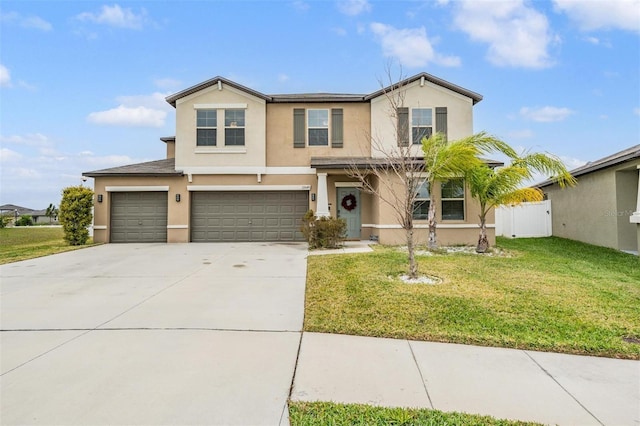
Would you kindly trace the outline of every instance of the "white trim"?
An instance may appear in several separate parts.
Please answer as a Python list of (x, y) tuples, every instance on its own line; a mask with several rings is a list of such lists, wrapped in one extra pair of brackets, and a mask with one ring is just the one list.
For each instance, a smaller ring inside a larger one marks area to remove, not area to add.
[(167, 225), (167, 229), (188, 229), (188, 225)]
[(169, 191), (169, 186), (106, 186), (105, 189), (108, 192), (158, 192)]
[(105, 225), (94, 225), (93, 228), (95, 230), (106, 230), (107, 228), (107, 226)]
[(196, 148), (194, 151), (195, 154), (246, 154), (247, 151), (246, 148), (235, 148), (220, 147), (216, 148), (205, 149), (201, 148)]
[(187, 190), (190, 191), (296, 191), (305, 190), (307, 191), (311, 189), (311, 185), (187, 185)]
[(248, 103), (207, 103), (205, 104), (194, 104), (193, 107), (195, 110), (202, 109), (248, 109)]
[(335, 182), (335, 187), (338, 188), (361, 188), (363, 187), (363, 183), (361, 182)]
[[(436, 224), (436, 229), (479, 229), (479, 224)], [(361, 227), (363, 228), (386, 229), (402, 229), (401, 225), (397, 224), (362, 224)], [(414, 229), (427, 229), (430, 227), (425, 224), (418, 224), (414, 225)], [(486, 227), (491, 229), (495, 228), (495, 224), (487, 224)]]
[(272, 167), (250, 166), (192, 166), (194, 167), (177, 165), (174, 167), (185, 174), (196, 175), (222, 175), (226, 174), (233, 175), (255, 175), (260, 174), (265, 175), (269, 174), (280, 175), (316, 175), (316, 170), (309, 167)]

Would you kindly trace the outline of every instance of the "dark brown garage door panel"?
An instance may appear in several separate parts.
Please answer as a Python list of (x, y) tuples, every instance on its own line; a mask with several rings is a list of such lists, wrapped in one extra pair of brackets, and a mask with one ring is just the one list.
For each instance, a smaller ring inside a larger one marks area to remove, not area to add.
[(167, 192), (112, 192), (111, 197), (111, 234), (110, 241), (114, 243), (139, 242), (167, 242)]
[(300, 241), (304, 238), (299, 230), (300, 220), (308, 209), (308, 191), (257, 191), (225, 192), (193, 192), (191, 197), (192, 201), (191, 240), (195, 242), (218, 241)]

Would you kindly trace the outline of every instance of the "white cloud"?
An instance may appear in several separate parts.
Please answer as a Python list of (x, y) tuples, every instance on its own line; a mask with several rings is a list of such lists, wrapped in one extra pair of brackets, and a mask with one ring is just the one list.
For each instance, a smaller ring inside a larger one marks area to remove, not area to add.
[(331, 30), (333, 33), (339, 36), (345, 36), (347, 35), (347, 31), (343, 28), (339, 27), (335, 27), (331, 28)]
[(557, 11), (564, 12), (569, 18), (577, 23), (581, 30), (587, 31), (601, 29), (618, 29), (636, 32), (640, 32), (640, 0), (610, 0), (606, 1), (598, 0), (554, 0), (554, 6)]
[(54, 144), (47, 136), (40, 133), (30, 133), (32, 134), (20, 135), (16, 135), (4, 136), (0, 135), (0, 143), (14, 145), (37, 148), (40, 153), (48, 152)]
[(134, 29), (138, 30), (141, 29), (146, 21), (146, 12), (143, 8), (139, 14), (134, 13), (130, 8), (121, 8), (119, 5), (115, 4), (112, 6), (104, 5), (99, 13), (84, 12), (76, 16), (77, 19), (81, 21), (87, 21), (121, 28)]
[(366, 0), (339, 0), (337, 5), (340, 12), (346, 15), (350, 16), (354, 16), (358, 15), (362, 13), (371, 11), (371, 4)]
[(375, 22), (370, 25), (371, 31), (376, 35), (380, 42), (385, 56), (397, 59), (401, 65), (409, 67), (422, 67), (426, 65), (430, 62), (445, 66), (460, 66), (460, 58), (455, 56), (447, 56), (437, 53), (434, 49), (432, 43), (427, 36), (426, 31), (424, 27), (403, 29), (397, 29), (389, 25)]
[(178, 88), (182, 86), (182, 82), (179, 80), (174, 79), (170, 78), (160, 78), (154, 80), (154, 84), (159, 88), (164, 89), (173, 89)]
[(28, 28), (37, 29), (43, 31), (49, 31), (53, 29), (52, 24), (37, 16), (32, 16), (23, 19), (21, 23), (21, 27)]
[(521, 107), (520, 112), (521, 116), (529, 120), (539, 122), (558, 122), (564, 120), (575, 112), (568, 108), (561, 108), (549, 106), (538, 108)]
[(305, 12), (310, 9), (310, 5), (306, 2), (301, 0), (296, 0), (291, 3), (294, 8), (298, 11), (301, 12)]
[(109, 110), (90, 113), (87, 118), (88, 121), (94, 124), (112, 126), (139, 127), (160, 127), (164, 126), (167, 113), (164, 111), (148, 108), (143, 106), (133, 107), (127, 107), (122, 104), (117, 107)]
[(588, 162), (584, 160), (571, 157), (563, 156), (559, 156), (560, 159), (565, 165), (568, 170), (572, 170), (582, 166), (586, 164)]
[(18, 152), (11, 150), (7, 148), (0, 148), (0, 163), (4, 163), (11, 162), (19, 160), (22, 156)]
[(153, 109), (173, 111), (173, 107), (167, 103), (165, 98), (170, 94), (168, 93), (155, 92), (149, 95), (125, 95), (116, 97), (116, 101), (121, 104), (128, 107), (134, 107), (141, 106)]
[(511, 139), (525, 139), (532, 138), (534, 134), (530, 129), (524, 129), (522, 130), (515, 130), (508, 133), (508, 137)]
[(634, 108), (633, 113), (638, 116), (640, 116), (640, 107), (636, 107), (638, 108)]
[(545, 68), (552, 65), (552, 61), (548, 52), (548, 48), (557, 38), (551, 34), (547, 17), (526, 4), (521, 0), (491, 2), (472, 0), (464, 0), (455, 4), (454, 19), (454, 25), (469, 35), (472, 40), (489, 44), (487, 59), (494, 65), (504, 67)]
[(278, 81), (281, 82), (285, 82), (289, 80), (290, 78), (287, 74), (281, 73), (279, 74), (278, 75)]
[(45, 20), (37, 16), (33, 16), (25, 17), (16, 12), (9, 12), (7, 13), (0, 13), (0, 21), (7, 23), (14, 23), (24, 28), (31, 29), (35, 29), (43, 31), (49, 31), (53, 29), (52, 24)]
[(9, 70), (4, 65), (0, 64), (0, 87), (10, 87), (12, 86), (11, 82), (11, 78)]

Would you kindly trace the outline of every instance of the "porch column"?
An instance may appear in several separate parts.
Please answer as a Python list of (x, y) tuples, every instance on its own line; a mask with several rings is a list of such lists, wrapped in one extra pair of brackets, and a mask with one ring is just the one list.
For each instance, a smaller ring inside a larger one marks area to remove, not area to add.
[(633, 223), (640, 224), (640, 166), (638, 166), (639, 173), (638, 176), (638, 192), (636, 202), (636, 210), (630, 217), (630, 222)]
[(317, 173), (318, 180), (317, 191), (317, 197), (316, 216), (321, 217), (329, 217), (330, 215), (328, 203), (327, 178), (327, 173)]

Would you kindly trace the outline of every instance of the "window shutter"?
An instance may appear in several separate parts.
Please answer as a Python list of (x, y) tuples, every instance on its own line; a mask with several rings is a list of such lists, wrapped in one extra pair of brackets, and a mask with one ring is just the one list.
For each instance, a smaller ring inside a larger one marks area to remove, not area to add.
[(293, 123), (294, 121), (293, 137), (294, 142), (293, 144), (294, 148), (306, 148), (305, 135), (305, 109), (293, 109)]
[(334, 148), (343, 148), (343, 109), (332, 109), (331, 112), (332, 117), (331, 120), (331, 146)]
[(436, 132), (442, 133), (446, 139), (447, 135), (447, 107), (436, 107), (436, 117), (435, 128)]
[(398, 146), (409, 146), (409, 107), (398, 107), (397, 110), (397, 132)]

